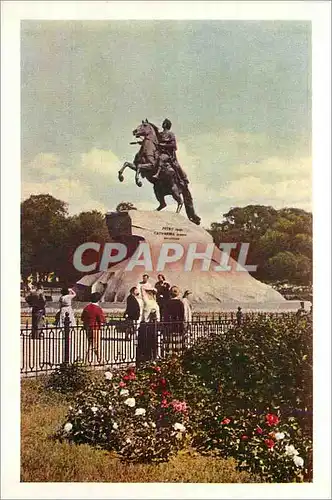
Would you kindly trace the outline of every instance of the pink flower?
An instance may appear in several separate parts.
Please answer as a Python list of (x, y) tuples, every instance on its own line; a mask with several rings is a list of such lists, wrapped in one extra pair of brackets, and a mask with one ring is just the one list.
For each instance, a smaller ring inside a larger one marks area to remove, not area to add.
[(221, 422), (221, 424), (222, 424), (226, 425), (230, 423), (232, 421), (228, 418), (224, 418)]
[(119, 383), (119, 387), (124, 388), (122, 387), (126, 387), (126, 383), (122, 381)]
[(157, 372), (161, 372), (161, 368), (159, 366), (155, 366), (154, 368), (153, 366), (153, 370)]
[(264, 441), (266, 445), (269, 449), (272, 449), (274, 447), (275, 443), (272, 439), (265, 439), (265, 441)]
[(172, 406), (175, 411), (185, 413), (187, 412), (187, 406), (186, 402), (181, 402), (177, 400), (173, 400), (171, 403)]
[(166, 399), (163, 399), (161, 405), (162, 408), (168, 408), (169, 405)]
[(247, 440), (249, 439), (247, 435), (242, 435), (241, 440), (244, 440), (242, 441)]
[(263, 431), (261, 427), (259, 425), (256, 429), (256, 433), (259, 434), (263, 434)]
[(279, 423), (279, 417), (273, 414), (267, 414), (265, 418), (266, 418), (267, 425), (271, 426), (276, 425)]

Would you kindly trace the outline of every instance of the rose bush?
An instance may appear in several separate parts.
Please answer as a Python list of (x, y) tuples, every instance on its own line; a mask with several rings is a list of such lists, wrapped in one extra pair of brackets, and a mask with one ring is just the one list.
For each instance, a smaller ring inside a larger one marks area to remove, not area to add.
[[(186, 444), (198, 418), (195, 404), (200, 405), (202, 401), (195, 387), (197, 376), (188, 374), (188, 379), (180, 368), (179, 360), (173, 359), (157, 364), (153, 363), (144, 365), (138, 372), (132, 366), (123, 371), (119, 370), (105, 373), (104, 380), (93, 382), (88, 389), (77, 394), (58, 436), (76, 443), (87, 443), (108, 450), (115, 450), (124, 458), (134, 461), (164, 461)], [(186, 395), (192, 398), (193, 407), (184, 399)]]
[(235, 411), (231, 416), (225, 416), (222, 401), (213, 403), (213, 407), (206, 411), (206, 417), (202, 420), (200, 428), (194, 439), (194, 445), (200, 452), (213, 451), (223, 457), (235, 457), (239, 470), (246, 470), (251, 473), (261, 476), (262, 480), (270, 482), (282, 482), (301, 481), (312, 478), (312, 466), (311, 462), (312, 452), (311, 440), (303, 434), (298, 422), (294, 417), (283, 417), (269, 409), (264, 412), (260, 412), (240, 409)]
[(311, 414), (312, 404), (311, 380), (312, 376), (311, 337), (311, 318), (288, 318), (251, 319), (241, 328), (233, 328), (227, 333), (215, 334), (198, 342), (181, 357), (174, 356), (161, 361), (141, 364), (138, 370), (132, 367), (105, 372), (102, 380), (92, 382), (89, 388), (77, 394), (58, 435), (76, 443), (86, 443), (108, 450), (114, 450), (125, 459), (135, 461), (164, 461), (183, 447), (189, 444), (202, 453), (213, 452), (225, 458), (234, 456), (239, 468), (261, 476), (262, 481), (281, 482), (312, 480)]
[(294, 316), (273, 318), (255, 317), (239, 328), (233, 328), (224, 334), (215, 334), (198, 342), (184, 354), (183, 364), (185, 369), (203, 379), (208, 387), (215, 390), (223, 399), (224, 411), (230, 414), (238, 408), (254, 408), (264, 410), (267, 405), (280, 408), (283, 414), (296, 417), (306, 429), (307, 433), (311, 434), (312, 396), (312, 319), (310, 315), (299, 319)]

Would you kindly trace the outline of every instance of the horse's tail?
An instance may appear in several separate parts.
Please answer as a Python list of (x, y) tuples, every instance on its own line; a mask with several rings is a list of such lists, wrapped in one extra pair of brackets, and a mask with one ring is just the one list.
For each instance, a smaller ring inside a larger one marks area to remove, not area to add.
[(195, 223), (195, 224), (199, 225), (201, 220), (200, 218), (195, 212), (192, 196), (187, 184), (186, 184), (182, 186), (182, 194), (184, 202), (186, 212), (188, 219)]

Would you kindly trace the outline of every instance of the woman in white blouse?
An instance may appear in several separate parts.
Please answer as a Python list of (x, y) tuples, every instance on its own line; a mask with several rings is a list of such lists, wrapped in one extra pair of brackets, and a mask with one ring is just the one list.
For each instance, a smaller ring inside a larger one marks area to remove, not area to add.
[(59, 316), (59, 326), (63, 328), (65, 317), (67, 311), (69, 314), (70, 326), (76, 326), (76, 321), (74, 313), (72, 307), (72, 299), (77, 295), (73, 289), (63, 288), (61, 291), (61, 296), (59, 300), (60, 307)]

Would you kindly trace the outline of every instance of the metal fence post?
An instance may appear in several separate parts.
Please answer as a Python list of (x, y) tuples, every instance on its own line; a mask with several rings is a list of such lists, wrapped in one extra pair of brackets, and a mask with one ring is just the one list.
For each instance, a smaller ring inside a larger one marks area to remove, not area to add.
[(70, 324), (69, 313), (67, 312), (65, 313), (64, 324), (64, 360), (63, 358), (64, 363), (69, 363), (70, 361)]

